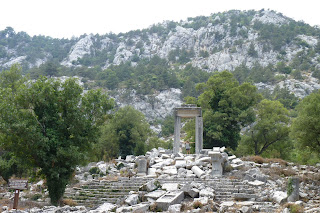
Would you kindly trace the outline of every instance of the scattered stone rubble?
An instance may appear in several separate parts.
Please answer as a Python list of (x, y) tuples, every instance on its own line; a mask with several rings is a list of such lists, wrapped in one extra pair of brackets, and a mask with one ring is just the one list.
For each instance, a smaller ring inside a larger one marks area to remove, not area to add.
[[(300, 206), (304, 212), (320, 212), (320, 190), (319, 181), (320, 165), (314, 166), (296, 165), (292, 163), (275, 162), (263, 163), (257, 163), (243, 159), (242, 160), (233, 155), (228, 155), (224, 148), (215, 147), (211, 150), (204, 150), (198, 155), (185, 155), (181, 153), (174, 154), (169, 150), (161, 149), (153, 149), (142, 156), (128, 156), (124, 159), (118, 159), (111, 163), (102, 162), (92, 163), (85, 167), (78, 168), (75, 177), (79, 183), (66, 189), (65, 198), (73, 201), (76, 206), (66, 206), (60, 207), (46, 206), (42, 208), (33, 208), (26, 211), (21, 210), (17, 212), (90, 212), (94, 213), (105, 212), (155, 212), (159, 211), (174, 212), (290, 212), (288, 204)], [(12, 192), (1, 193), (0, 196), (12, 199)], [(16, 212), (4, 205), (1, 212)], [(98, 168), (97, 174), (92, 174), (92, 168)], [(286, 191), (292, 186), (291, 195)], [(24, 199), (25, 191), (20, 196)], [(38, 187), (33, 185), (32, 190)]]

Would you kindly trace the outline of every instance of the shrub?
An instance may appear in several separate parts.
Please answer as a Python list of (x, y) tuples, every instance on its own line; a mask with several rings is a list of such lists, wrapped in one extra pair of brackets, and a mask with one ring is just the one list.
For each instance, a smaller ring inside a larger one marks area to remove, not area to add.
[(288, 179), (287, 190), (287, 196), (289, 197), (292, 193), (294, 189), (293, 186), (293, 181), (291, 177)]
[(63, 199), (63, 203), (64, 205), (75, 206), (77, 205), (77, 203), (71, 199)]
[(300, 177), (302, 182), (309, 183), (313, 183), (320, 184), (320, 175), (319, 173), (309, 174), (311, 173), (307, 173), (305, 174), (304, 174)]
[(99, 174), (100, 173), (100, 169), (97, 167), (93, 167), (91, 168), (90, 168), (89, 172), (91, 175), (95, 174)]
[(248, 157), (243, 157), (242, 160), (247, 161), (253, 161), (253, 162), (261, 164), (266, 162), (265, 159), (260, 156), (246, 156)]
[(304, 208), (302, 206), (292, 203), (287, 203), (283, 206), (286, 208), (289, 208), (290, 209), (290, 213), (302, 213), (304, 212)]
[(225, 172), (231, 172), (233, 169), (234, 168), (230, 165), (227, 165), (224, 169)]
[(156, 203), (153, 203), (153, 204), (149, 206), (149, 210), (152, 212), (162, 212), (162, 209), (158, 207)]
[(196, 201), (193, 203), (193, 208), (195, 209), (204, 207), (203, 206), (203, 205), (200, 201)]
[(124, 164), (123, 163), (119, 163), (116, 167), (117, 167), (117, 170), (119, 170), (124, 167)]
[(287, 166), (288, 165), (287, 161), (277, 158), (264, 158), (260, 156), (249, 156), (245, 157), (240, 158), (244, 161), (252, 161), (256, 163), (262, 164), (263, 163), (278, 163), (283, 166)]
[(32, 194), (31, 200), (36, 201), (42, 197), (42, 195), (40, 194), (34, 194), (33, 196)]

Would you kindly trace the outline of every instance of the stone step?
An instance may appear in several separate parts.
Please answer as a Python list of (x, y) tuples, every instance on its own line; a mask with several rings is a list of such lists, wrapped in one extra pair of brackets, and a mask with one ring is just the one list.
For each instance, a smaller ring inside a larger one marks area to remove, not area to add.
[[(125, 187), (119, 186), (112, 186), (108, 187), (84, 187), (80, 190), (88, 190), (103, 191), (119, 190), (125, 190), (127, 191), (131, 189), (138, 189), (142, 186), (123, 186)], [(79, 191), (78, 189), (77, 191)]]
[[(71, 189), (67, 190), (64, 197), (67, 198), (73, 199), (77, 204), (87, 206), (95, 206), (101, 204), (105, 202), (115, 203), (120, 200), (124, 199), (129, 193), (129, 191), (137, 191), (144, 184), (153, 179), (154, 178), (119, 178), (118, 181), (96, 180), (80, 187), (75, 187)], [(221, 178), (217, 178), (210, 180), (204, 180), (197, 178), (178, 178), (174, 179), (157, 179), (162, 184), (167, 183), (190, 184), (193, 182), (203, 184), (212, 187), (215, 191), (215, 200), (220, 201), (247, 200), (255, 197), (254, 191), (253, 187), (239, 180), (235, 179)]]
[(234, 199), (234, 200), (238, 200), (240, 201), (245, 200), (243, 201), (248, 200), (249, 200), (253, 198), (256, 198), (256, 195), (255, 194), (239, 193), (233, 193), (232, 195)]
[[(127, 196), (125, 195), (107, 195), (109, 196), (101, 195), (96, 195), (88, 196), (90, 195), (86, 196), (87, 195), (83, 196), (79, 195), (80, 196), (74, 196), (74, 198), (78, 200), (90, 200), (90, 199), (94, 200), (98, 198), (121, 198)], [(68, 196), (68, 198), (72, 198), (73, 196)]]
[(86, 196), (91, 197), (89, 196), (104, 197), (119, 196), (123, 196), (128, 195), (128, 192), (119, 192), (117, 193), (81, 193), (78, 195), (77, 195), (70, 193), (65, 193), (65, 196), (71, 197), (74, 196)]
[(224, 195), (216, 195), (214, 199), (214, 200), (219, 201), (229, 201), (233, 200), (233, 198), (230, 194), (230, 196)]

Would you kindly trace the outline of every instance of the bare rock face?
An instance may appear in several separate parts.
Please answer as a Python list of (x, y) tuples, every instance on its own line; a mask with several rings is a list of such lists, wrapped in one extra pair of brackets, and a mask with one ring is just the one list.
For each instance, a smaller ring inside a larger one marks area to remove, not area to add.
[(162, 46), (161, 50), (159, 52), (159, 56), (164, 58), (168, 57), (170, 51), (178, 48), (182, 49), (183, 48), (187, 49), (191, 49), (193, 48), (195, 43), (193, 38), (194, 38), (196, 31), (195, 31), (191, 28), (184, 28), (180, 26), (177, 26), (176, 28), (176, 32), (172, 33), (171, 34), (167, 40), (166, 40)]
[(92, 39), (92, 35), (89, 35), (81, 39), (72, 47), (70, 52), (68, 56), (62, 63), (62, 65), (68, 66), (72, 66), (72, 62), (78, 60), (78, 58), (82, 58), (84, 55), (89, 54), (90, 54), (90, 49), (93, 44)]
[(19, 57), (11, 59), (11, 60), (7, 62), (2, 66), (6, 67), (10, 67), (15, 64), (17, 63), (21, 63), (28, 57), (26, 56), (19, 56)]
[(144, 113), (149, 121), (155, 118), (164, 118), (172, 112), (175, 107), (181, 106), (182, 102), (181, 97), (180, 99), (181, 93), (180, 89), (171, 88), (171, 89), (160, 92), (154, 95), (138, 95), (135, 90), (130, 91), (124, 90), (120, 90), (114, 97), (118, 105), (122, 107), (122, 106), (131, 105), (136, 109)]
[(265, 24), (278, 24), (276, 25), (288, 23), (288, 21), (285, 17), (281, 16), (275, 12), (273, 11), (265, 10), (262, 12), (262, 16), (256, 14), (252, 21), (259, 21)]

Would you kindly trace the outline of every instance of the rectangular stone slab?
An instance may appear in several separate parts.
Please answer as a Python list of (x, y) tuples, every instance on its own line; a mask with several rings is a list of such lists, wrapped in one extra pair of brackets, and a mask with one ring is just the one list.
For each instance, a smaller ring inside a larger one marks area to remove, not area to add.
[(175, 204), (180, 204), (181, 202), (184, 198), (184, 192), (182, 191), (170, 191), (162, 196), (158, 199), (156, 201), (157, 207), (161, 209), (163, 211), (167, 211), (169, 206)]

